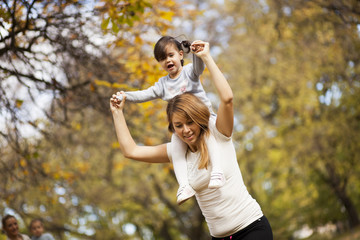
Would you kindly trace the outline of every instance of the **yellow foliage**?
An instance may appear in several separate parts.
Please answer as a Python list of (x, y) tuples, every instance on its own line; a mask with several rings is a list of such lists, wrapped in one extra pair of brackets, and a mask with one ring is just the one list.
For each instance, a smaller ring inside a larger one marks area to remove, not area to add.
[(139, 106), (144, 110), (148, 110), (150, 108), (154, 107), (154, 103), (151, 101), (147, 101), (149, 102), (140, 103)]
[(62, 173), (61, 171), (61, 175), (60, 173), (61, 177), (62, 177), (69, 182), (71, 182), (75, 179), (75, 175), (71, 172), (63, 171)]
[(112, 86), (112, 88), (122, 89), (131, 90), (137, 90), (134, 88), (132, 88), (127, 85), (128, 84), (113, 83)]
[(72, 122), (71, 125), (74, 130), (78, 131), (82, 129), (82, 125), (80, 123), (76, 122)]
[(122, 170), (124, 167), (125, 166), (124, 162), (117, 162), (114, 167), (116, 171), (122, 171)]
[(135, 38), (135, 44), (143, 44), (142, 38), (141, 37), (137, 35)]
[(160, 11), (160, 17), (168, 21), (172, 21), (172, 19), (174, 15), (174, 13), (170, 11)]
[(132, 87), (127, 84), (123, 83), (111, 83), (104, 80), (98, 80), (98, 79), (94, 81), (95, 84), (99, 86), (103, 86), (109, 88), (115, 89), (119, 89), (129, 91), (139, 90), (137, 89)]
[(165, 165), (162, 167), (163, 173), (168, 174), (169, 174), (169, 172), (173, 170), (173, 164), (168, 164), (166, 165)]
[(273, 161), (275, 163), (281, 163), (282, 159), (283, 157), (284, 159), (284, 157), (281, 150), (277, 149), (270, 149), (268, 154), (269, 160)]
[(94, 79), (94, 83), (99, 86), (104, 86), (110, 88), (111, 87), (111, 83), (110, 83), (106, 81), (96, 79), (95, 81)]
[(94, 84), (90, 83), (92, 84), (89, 85), (90, 89), (91, 92), (95, 92), (96, 89), (95, 88)]
[(50, 189), (49, 185), (43, 184), (44, 185), (40, 185), (38, 189), (43, 192), (48, 192)]
[(151, 137), (145, 137), (144, 141), (145, 145), (149, 145), (150, 146), (155, 144), (153, 143), (157, 140)]
[(114, 149), (118, 149), (120, 146), (119, 142), (115, 141), (117, 142), (113, 142), (111, 148)]
[(20, 166), (23, 167), (27, 166), (27, 164), (26, 160), (22, 158), (20, 161)]
[(53, 175), (53, 178), (57, 180), (60, 179), (60, 174), (57, 170)]
[(16, 98), (16, 103), (15, 103), (17, 108), (20, 108), (22, 106), (23, 102), (23, 100), (17, 99)]
[(42, 163), (42, 167), (45, 173), (48, 173), (46, 174), (50, 173), (51, 169), (50, 164), (46, 162), (44, 163)]
[[(90, 168), (90, 164), (86, 162), (79, 162), (75, 164), (76, 168), (82, 173), (86, 173), (89, 169)], [(66, 176), (69, 177), (69, 175)], [(75, 176), (70, 176), (73, 177)]]

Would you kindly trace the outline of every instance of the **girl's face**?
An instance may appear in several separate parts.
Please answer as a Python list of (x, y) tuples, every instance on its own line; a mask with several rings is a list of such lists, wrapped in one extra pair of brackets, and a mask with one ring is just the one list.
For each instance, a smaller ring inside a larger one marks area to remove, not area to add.
[(169, 73), (170, 78), (175, 78), (179, 76), (182, 70), (181, 60), (183, 59), (183, 50), (179, 51), (173, 44), (169, 44), (165, 49), (166, 53), (166, 58), (160, 61), (159, 62), (164, 70)]
[(31, 227), (31, 231), (32, 235), (37, 236), (35, 237), (40, 237), (42, 234), (44, 230), (42, 223), (40, 221), (36, 221), (32, 223)]
[(175, 131), (175, 132), (181, 140), (187, 144), (192, 152), (198, 151), (197, 150), (197, 142), (199, 138), (200, 134), (200, 128), (193, 120), (185, 118), (176, 113), (174, 113), (172, 120), (173, 127)]
[(13, 238), (19, 235), (19, 227), (16, 219), (12, 217), (8, 219), (7, 219), (5, 224), (4, 229), (9, 238)]

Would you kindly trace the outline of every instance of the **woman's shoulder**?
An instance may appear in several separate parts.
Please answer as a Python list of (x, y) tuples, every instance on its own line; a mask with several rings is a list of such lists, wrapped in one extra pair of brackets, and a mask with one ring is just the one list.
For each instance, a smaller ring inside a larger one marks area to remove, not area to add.
[(24, 234), (20, 234), (23, 240), (31, 240), (30, 237)]
[(171, 146), (171, 142), (168, 142), (166, 145), (167, 155), (169, 159), (169, 160), (172, 164), (172, 159)]
[(232, 139), (231, 135), (230, 137), (224, 135), (220, 132), (219, 131), (216, 126), (216, 117), (210, 117), (209, 124), (210, 133), (214, 135), (215, 138), (219, 141), (227, 142), (232, 140)]

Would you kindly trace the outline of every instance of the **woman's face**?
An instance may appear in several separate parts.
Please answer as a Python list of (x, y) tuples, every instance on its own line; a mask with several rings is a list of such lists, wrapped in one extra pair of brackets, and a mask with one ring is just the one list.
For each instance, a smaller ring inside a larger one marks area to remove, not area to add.
[(18, 236), (19, 232), (19, 229), (17, 221), (14, 217), (10, 217), (12, 218), (8, 218), (5, 223), (4, 229), (9, 238)]
[(175, 131), (175, 132), (181, 140), (187, 144), (192, 152), (198, 151), (197, 150), (197, 142), (199, 138), (201, 130), (199, 126), (192, 120), (179, 115), (180, 114), (174, 113), (172, 120), (172, 124)]
[(181, 60), (183, 59), (183, 51), (179, 51), (173, 44), (169, 44), (166, 48), (166, 58), (160, 61), (159, 62), (162, 68), (169, 74), (171, 78), (175, 78), (178, 77), (182, 70)]

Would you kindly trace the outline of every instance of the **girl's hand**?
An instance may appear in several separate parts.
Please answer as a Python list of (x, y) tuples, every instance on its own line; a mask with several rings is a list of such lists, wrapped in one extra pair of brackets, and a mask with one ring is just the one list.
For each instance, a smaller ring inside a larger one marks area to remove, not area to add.
[(110, 109), (112, 113), (113, 113), (118, 110), (122, 110), (124, 107), (126, 99), (126, 96), (124, 92), (122, 91), (120, 91), (115, 94), (114, 93), (110, 99)]
[(191, 51), (197, 56), (201, 58), (202, 57), (208, 54), (209, 54), (209, 44), (210, 43), (199, 40), (195, 40), (191, 45)]

